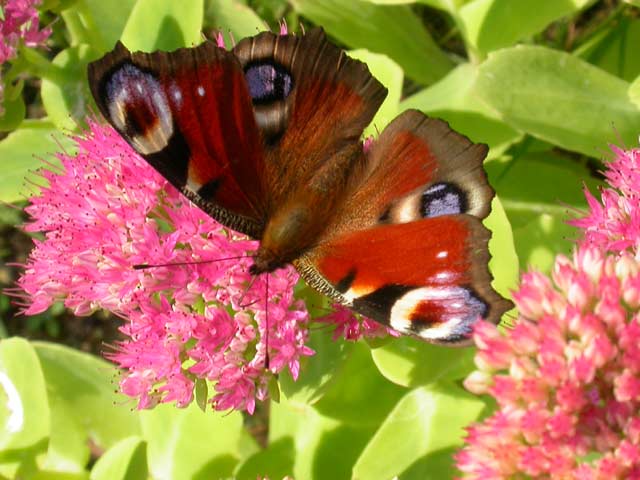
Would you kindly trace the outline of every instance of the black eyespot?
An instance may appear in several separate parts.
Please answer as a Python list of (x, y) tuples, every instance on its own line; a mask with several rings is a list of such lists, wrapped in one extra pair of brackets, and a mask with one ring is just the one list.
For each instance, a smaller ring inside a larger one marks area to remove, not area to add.
[(424, 217), (436, 217), (438, 216), (465, 213), (468, 209), (468, 202), (466, 194), (455, 185), (448, 183), (438, 183), (433, 185), (424, 192), (422, 196), (421, 207), (421, 212)]
[(268, 62), (262, 62), (258, 63), (251, 63), (245, 67), (245, 76), (249, 90), (249, 92), (254, 104), (265, 104), (286, 99), (290, 93), (293, 87), (293, 80), (290, 74), (285, 68), (280, 65)]

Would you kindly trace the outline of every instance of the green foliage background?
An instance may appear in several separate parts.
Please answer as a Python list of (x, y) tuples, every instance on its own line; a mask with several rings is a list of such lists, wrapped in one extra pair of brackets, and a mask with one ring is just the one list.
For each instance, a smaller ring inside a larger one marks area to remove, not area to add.
[[(491, 146), (486, 168), (498, 195), (488, 224), (493, 231), (491, 267), (499, 290), (506, 294), (515, 287), (519, 269), (531, 266), (547, 271), (556, 253), (570, 251), (576, 232), (565, 224), (569, 211), (586, 208), (582, 184), (594, 190), (599, 183), (596, 173), (611, 143), (635, 147), (640, 129), (640, 14), (637, 1), (541, 0), (256, 0), (45, 0), (40, 8), (45, 22), (56, 18), (50, 51), (21, 48), (19, 56), (4, 68), (5, 101), (0, 130), (9, 134), (0, 141), (0, 201), (20, 202), (25, 175), (60, 148), (74, 149), (67, 137), (93, 110), (86, 79), (86, 64), (108, 51), (119, 38), (132, 50), (170, 49), (196, 44), (217, 28), (237, 39), (276, 25), (284, 17), (292, 30), (319, 25), (352, 55), (362, 60), (389, 89), (389, 96), (368, 132), (373, 134), (404, 109), (415, 108), (444, 119), (471, 139)], [(334, 343), (326, 331), (315, 331), (311, 342), (318, 355), (305, 360), (298, 383), (282, 375), (280, 401), (263, 410), (269, 433), (258, 436), (239, 412), (224, 415), (163, 405), (151, 411), (136, 412), (115, 392), (117, 378), (110, 364), (94, 356), (59, 345), (13, 338), (0, 342), (0, 478), (75, 479), (138, 479), (281, 478), (288, 474), (298, 479), (355, 478), (447, 479), (456, 475), (451, 455), (461, 446), (465, 427), (492, 410), (490, 401), (467, 394), (459, 385), (473, 367), (471, 350), (449, 350), (404, 337), (375, 345)], [(3, 297), (0, 314), (9, 312)]]

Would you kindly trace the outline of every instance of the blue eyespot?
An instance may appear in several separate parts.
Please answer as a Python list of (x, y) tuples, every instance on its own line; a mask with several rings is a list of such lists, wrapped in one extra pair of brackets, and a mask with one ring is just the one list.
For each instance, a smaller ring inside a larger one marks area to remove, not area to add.
[(293, 87), (293, 80), (289, 72), (281, 66), (270, 62), (263, 62), (261, 63), (252, 63), (245, 67), (245, 76), (249, 90), (249, 92), (254, 104), (265, 104), (286, 99), (289, 95)]
[(428, 218), (440, 216), (464, 213), (468, 210), (468, 202), (465, 193), (453, 184), (447, 183), (438, 183), (433, 185), (424, 192), (422, 196), (421, 207), (423, 217)]

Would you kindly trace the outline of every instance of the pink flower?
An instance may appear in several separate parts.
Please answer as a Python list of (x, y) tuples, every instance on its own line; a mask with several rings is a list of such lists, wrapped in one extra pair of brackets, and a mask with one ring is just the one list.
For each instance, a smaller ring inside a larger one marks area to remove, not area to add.
[(336, 340), (342, 337), (346, 340), (355, 342), (363, 338), (376, 338), (389, 336), (400, 337), (400, 333), (378, 322), (356, 314), (345, 306), (338, 304), (334, 304), (332, 312), (314, 320), (330, 324), (334, 326), (333, 340)]
[(470, 479), (506, 478), (624, 479), (640, 477), (640, 315), (638, 311), (640, 264), (631, 253), (608, 255), (596, 248), (584, 245), (577, 248), (572, 259), (558, 256), (550, 279), (536, 272), (523, 275), (521, 288), (513, 295), (521, 315), (513, 328), (501, 330), (485, 321), (476, 327), (474, 337), (478, 348), (476, 363), (478, 370), (468, 377), (464, 384), (475, 393), (487, 393), (497, 400), (498, 410), (484, 421), (469, 428), (465, 447), (456, 456), (458, 468)]
[(623, 150), (616, 147), (611, 147), (616, 156), (614, 160), (608, 163), (604, 173), (607, 182), (611, 188), (605, 188), (600, 191), (600, 201), (585, 188), (585, 194), (589, 207), (589, 211), (586, 216), (570, 221), (569, 223), (584, 230), (584, 242), (598, 246), (608, 251), (617, 252), (629, 249), (635, 252), (640, 246), (640, 149)]
[(40, 0), (7, 0), (2, 3), (2, 8), (4, 19), (0, 21), (0, 65), (14, 57), (15, 57), (17, 48), (21, 40), (29, 47), (34, 47), (40, 45), (50, 36), (51, 32), (50, 27), (39, 31), (39, 22), (38, 13), (35, 6), (41, 3)]
[[(110, 128), (91, 121), (88, 136), (76, 138), (78, 155), (58, 154), (62, 169), (41, 171), (45, 185), (26, 209), (32, 219), (25, 230), (44, 233), (44, 240), (37, 240), (18, 285), (23, 289), (24, 314), (40, 313), (59, 300), (78, 315), (86, 315), (98, 309), (108, 309), (126, 320), (121, 330), (126, 337), (108, 356), (124, 370), (121, 388), (125, 394), (137, 398), (140, 409), (162, 402), (173, 402), (182, 407), (193, 401), (195, 382), (210, 381), (214, 388), (209, 400), (218, 411), (233, 408), (253, 412), (256, 399), (265, 399), (270, 378), (287, 368), (295, 379), (298, 375), (300, 357), (314, 354), (306, 345), (308, 316), (305, 306), (292, 295), (299, 276), (291, 266), (269, 274), (260, 276), (251, 284), (249, 253), (255, 251), (257, 243), (226, 229), (189, 202), (146, 163)], [(136, 264), (181, 264), (134, 270)]]

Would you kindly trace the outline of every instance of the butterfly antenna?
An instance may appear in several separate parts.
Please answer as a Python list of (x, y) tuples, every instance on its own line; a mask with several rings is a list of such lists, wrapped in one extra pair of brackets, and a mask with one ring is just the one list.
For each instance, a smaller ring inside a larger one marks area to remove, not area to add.
[(249, 282), (243, 291), (239, 299), (238, 306), (239, 308), (243, 309), (255, 304), (258, 300), (245, 304), (241, 303), (244, 299), (244, 298), (248, 292), (252, 287), (254, 285), (255, 281), (258, 277), (254, 275)]
[(150, 268), (166, 267), (171, 266), (175, 266), (196, 265), (201, 264), (214, 263), (220, 261), (235, 260), (243, 258), (251, 257), (251, 255), (243, 255), (237, 256), (226, 257), (215, 259), (195, 261), (175, 262), (171, 263), (157, 264), (136, 264), (131, 267), (135, 270), (142, 270)]

